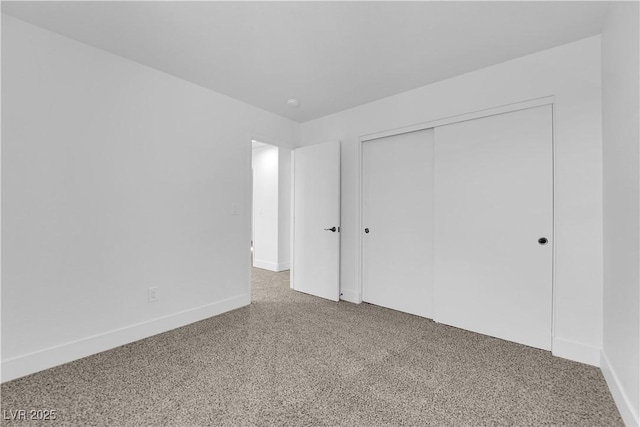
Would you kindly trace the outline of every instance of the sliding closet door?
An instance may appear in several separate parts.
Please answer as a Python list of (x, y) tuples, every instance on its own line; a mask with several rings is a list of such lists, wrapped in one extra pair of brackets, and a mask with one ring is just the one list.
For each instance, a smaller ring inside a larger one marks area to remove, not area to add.
[(362, 146), (363, 199), (362, 262), (363, 301), (405, 312), (432, 318), (433, 285), (432, 281), (433, 177), (433, 128), (364, 142)]
[(435, 210), (434, 245), (435, 321), (547, 350), (551, 348), (552, 306), (552, 197), (552, 106), (539, 107), (443, 126), (435, 129)]

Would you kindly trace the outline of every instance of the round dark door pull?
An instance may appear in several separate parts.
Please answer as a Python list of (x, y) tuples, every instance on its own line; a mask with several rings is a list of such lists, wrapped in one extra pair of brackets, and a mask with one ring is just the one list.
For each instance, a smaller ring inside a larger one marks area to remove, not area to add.
[(538, 243), (541, 245), (545, 245), (548, 241), (548, 239), (544, 237), (538, 239)]
[(369, 233), (369, 228), (366, 228), (364, 229), (365, 233)]

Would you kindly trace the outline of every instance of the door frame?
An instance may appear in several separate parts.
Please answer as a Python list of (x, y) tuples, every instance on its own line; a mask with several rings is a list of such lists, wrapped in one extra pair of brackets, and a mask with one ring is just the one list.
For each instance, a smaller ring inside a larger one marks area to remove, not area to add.
[(358, 239), (356, 259), (357, 264), (356, 273), (356, 282), (357, 290), (355, 295), (345, 295), (345, 300), (356, 303), (362, 303), (363, 287), (363, 243), (364, 233), (362, 228), (363, 224), (363, 187), (364, 183), (363, 174), (363, 144), (369, 141), (391, 136), (428, 129), (455, 123), (481, 118), (548, 105), (552, 106), (552, 237), (551, 241), (552, 247), (552, 304), (551, 335), (552, 339), (551, 349), (553, 353), (553, 339), (555, 335), (556, 301), (555, 283), (556, 279), (556, 217), (555, 200), (557, 192), (556, 185), (555, 112), (555, 95), (542, 97), (452, 116), (411, 125), (363, 135), (358, 138), (357, 156), (358, 202), (357, 207), (358, 211), (356, 220), (359, 239)]

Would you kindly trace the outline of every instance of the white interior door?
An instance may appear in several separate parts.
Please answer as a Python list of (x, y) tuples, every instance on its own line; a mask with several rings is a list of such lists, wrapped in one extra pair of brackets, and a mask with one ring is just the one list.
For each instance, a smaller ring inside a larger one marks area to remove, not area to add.
[(405, 312), (426, 317), (432, 317), (433, 304), (432, 261), (433, 225), (433, 128), (364, 142), (362, 146), (363, 207), (362, 254), (362, 279), (363, 301)]
[(340, 142), (333, 142), (294, 149), (293, 164), (294, 174), (293, 209), (293, 262), (291, 275), (292, 289), (335, 301), (339, 301), (340, 217)]
[[(435, 128), (435, 215), (434, 244), (435, 321), (547, 350), (551, 349), (552, 305), (552, 187), (552, 106), (542, 106)], [(538, 243), (541, 238), (548, 239), (546, 244)]]

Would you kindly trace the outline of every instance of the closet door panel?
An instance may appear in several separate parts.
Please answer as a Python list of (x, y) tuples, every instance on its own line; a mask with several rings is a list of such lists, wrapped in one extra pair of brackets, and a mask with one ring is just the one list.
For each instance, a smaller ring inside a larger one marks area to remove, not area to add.
[(433, 317), (432, 255), (433, 201), (433, 128), (364, 142), (362, 147), (363, 183), (363, 231), (361, 229), (363, 262), (363, 301), (424, 317)]
[(434, 319), (439, 322), (547, 350), (551, 348), (552, 308), (553, 198), (552, 127), (552, 107), (548, 105), (443, 126), (435, 129), (434, 252)]

